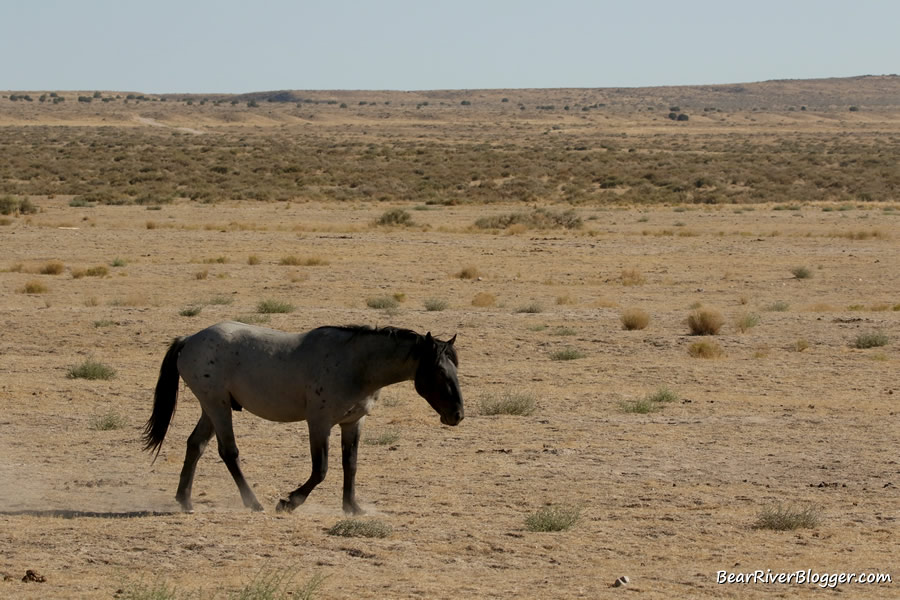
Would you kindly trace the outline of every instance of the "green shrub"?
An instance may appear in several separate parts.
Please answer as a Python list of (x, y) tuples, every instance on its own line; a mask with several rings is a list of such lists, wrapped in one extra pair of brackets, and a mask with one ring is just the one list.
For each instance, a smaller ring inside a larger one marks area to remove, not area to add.
[(395, 309), (399, 306), (399, 302), (394, 297), (388, 296), (379, 296), (377, 297), (371, 297), (366, 299), (366, 304), (369, 308), (378, 309), (387, 309), (385, 310)]
[(556, 532), (568, 530), (580, 519), (580, 510), (574, 507), (562, 506), (546, 507), (528, 516), (525, 521), (526, 530), (533, 532)]
[(779, 505), (764, 508), (759, 514), (757, 520), (754, 524), (755, 529), (767, 529), (777, 531), (789, 531), (801, 528), (815, 528), (821, 521), (820, 511), (813, 507), (798, 508)]
[(103, 380), (109, 380), (116, 376), (116, 370), (105, 364), (92, 359), (88, 359), (76, 366), (71, 367), (68, 372), (68, 377), (72, 379)]
[(865, 349), (884, 346), (889, 343), (889, 339), (886, 334), (879, 332), (870, 332), (859, 334), (854, 341), (853, 346), (859, 349)]
[(272, 299), (268, 299), (259, 302), (257, 305), (257, 312), (261, 314), (290, 313), (295, 310), (295, 306), (287, 302)]
[(799, 266), (791, 269), (791, 273), (793, 274), (796, 279), (807, 279), (812, 277), (812, 272), (807, 268), (803, 266)]
[(445, 299), (429, 298), (424, 301), (424, 306), (427, 311), (443, 311), (450, 305)]
[(117, 430), (124, 428), (127, 424), (126, 420), (121, 416), (114, 412), (109, 412), (94, 419), (91, 424), (91, 429), (99, 431)]
[(398, 208), (384, 212), (378, 220), (376, 221), (378, 225), (393, 226), (413, 226), (415, 224), (410, 213), (404, 209)]
[(377, 520), (345, 519), (338, 522), (327, 531), (328, 535), (343, 537), (384, 538), (391, 534), (392, 529), (389, 525)]
[(480, 399), (479, 408), (480, 414), (487, 416), (500, 415), (504, 415), (527, 416), (533, 413), (536, 407), (536, 398), (534, 394), (523, 392), (514, 392), (506, 391), (497, 396), (484, 396)]
[(568, 361), (583, 358), (587, 355), (576, 348), (568, 347), (551, 353), (550, 358), (555, 361)]

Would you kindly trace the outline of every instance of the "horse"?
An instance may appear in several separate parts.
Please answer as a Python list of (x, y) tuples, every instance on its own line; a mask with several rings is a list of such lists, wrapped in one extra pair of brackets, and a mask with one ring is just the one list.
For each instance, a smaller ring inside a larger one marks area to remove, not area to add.
[(143, 430), (144, 449), (158, 456), (178, 400), (179, 376), (198, 399), (202, 413), (187, 441), (187, 449), (175, 498), (184, 512), (192, 512), (191, 494), (196, 465), (211, 437), (216, 436), (219, 454), (236, 483), (244, 505), (257, 512), (263, 509), (241, 471), (232, 423), (232, 412), (244, 410), (273, 422), (308, 422), (312, 469), (308, 480), (277, 503), (276, 511), (291, 511), (303, 504), (314, 488), (326, 478), (330, 432), (335, 425), (340, 425), (343, 475), (342, 511), (349, 514), (362, 514), (355, 492), (358, 447), (362, 424), (372, 409), (382, 387), (412, 379), (416, 390), (439, 415), (442, 425), (457, 426), (464, 417), (463, 401), (457, 376), (458, 359), (454, 344), (456, 336), (444, 341), (411, 330), (392, 327), (373, 328), (365, 326), (325, 326), (296, 334), (235, 322), (222, 322), (191, 335), (175, 338), (164, 356), (155, 390), (152, 413)]

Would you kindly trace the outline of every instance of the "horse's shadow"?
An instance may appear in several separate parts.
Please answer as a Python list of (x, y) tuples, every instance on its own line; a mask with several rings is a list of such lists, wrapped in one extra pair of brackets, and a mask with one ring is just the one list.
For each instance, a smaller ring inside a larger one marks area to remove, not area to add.
[(134, 511), (88, 511), (65, 509), (56, 509), (36, 510), (24, 509), (26, 510), (0, 511), (0, 516), (28, 516), (61, 518), (65, 519), (86, 518), (113, 519), (121, 519), (162, 516), (169, 516), (184, 513), (172, 511), (154, 511), (150, 510)]

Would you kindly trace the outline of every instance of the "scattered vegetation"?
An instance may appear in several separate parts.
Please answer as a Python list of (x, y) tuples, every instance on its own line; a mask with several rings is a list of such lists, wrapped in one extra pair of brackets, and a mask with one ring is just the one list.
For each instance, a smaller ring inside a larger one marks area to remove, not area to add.
[(101, 362), (92, 359), (88, 359), (80, 364), (72, 367), (68, 371), (67, 376), (72, 379), (103, 380), (108, 380), (113, 378), (116, 374), (115, 369)]
[(436, 298), (429, 298), (424, 300), (424, 306), (427, 311), (433, 312), (438, 311), (442, 311), (448, 308), (449, 304), (447, 300)]
[(646, 279), (642, 273), (636, 268), (629, 268), (623, 270), (621, 274), (621, 281), (623, 286), (632, 286), (643, 285), (646, 281)]
[(481, 274), (478, 268), (474, 266), (470, 265), (463, 268), (456, 274), (456, 277), (460, 279), (470, 279), (468, 280), (476, 279), (481, 276)]
[(754, 313), (744, 313), (737, 318), (735, 322), (735, 328), (742, 333), (744, 333), (750, 329), (757, 326), (760, 321), (759, 315)]
[(718, 311), (711, 309), (705, 309), (701, 308), (694, 311), (688, 316), (687, 323), (692, 335), (716, 335), (724, 324), (724, 319)]
[(583, 220), (572, 210), (559, 212), (537, 207), (531, 213), (519, 212), (478, 218), (475, 222), (476, 227), (482, 229), (504, 229), (517, 225), (533, 229), (580, 229), (583, 225)]
[(624, 412), (629, 413), (645, 414), (661, 410), (663, 404), (675, 402), (679, 400), (679, 396), (673, 391), (667, 387), (662, 386), (654, 392), (639, 399), (628, 401), (621, 403), (621, 407)]
[(812, 271), (806, 267), (802, 266), (798, 266), (791, 269), (791, 272), (796, 279), (807, 279), (812, 277)]
[(378, 296), (374, 297), (366, 298), (366, 304), (369, 308), (387, 310), (396, 309), (399, 305), (398, 300), (391, 296)]
[(328, 535), (343, 537), (384, 538), (391, 534), (392, 529), (389, 525), (378, 520), (345, 519), (338, 522), (327, 531)]
[(525, 521), (525, 526), (528, 531), (533, 532), (553, 532), (566, 531), (575, 525), (580, 518), (581, 513), (578, 508), (567, 506), (548, 506), (528, 516)]
[(376, 222), (378, 225), (387, 226), (414, 226), (415, 224), (410, 213), (404, 209), (400, 208), (396, 208), (387, 211), (382, 214)]
[(483, 395), (479, 402), (479, 410), (480, 414), (488, 416), (499, 415), (506, 415), (527, 416), (533, 413), (536, 408), (536, 395), (526, 392), (505, 391), (497, 395)]
[(27, 294), (40, 294), (48, 292), (49, 288), (44, 284), (37, 280), (30, 280), (24, 284), (24, 287), (20, 291)]
[(330, 262), (323, 258), (315, 256), (307, 257), (299, 257), (292, 255), (291, 255), (280, 258), (279, 264), (283, 266), (326, 266)]
[(202, 306), (190, 306), (192, 307), (187, 307), (183, 309), (179, 312), (179, 315), (185, 317), (192, 317), (196, 316), (200, 314), (202, 310)]
[(471, 305), (477, 307), (493, 307), (496, 303), (496, 297), (492, 294), (485, 292), (478, 292), (473, 298)]
[(118, 430), (123, 428), (128, 424), (122, 416), (115, 412), (108, 412), (93, 419), (91, 423), (91, 429), (98, 431)]
[(767, 529), (777, 531), (790, 531), (802, 528), (815, 528), (821, 523), (821, 514), (817, 508), (809, 506), (801, 508), (778, 505), (766, 507), (760, 512), (753, 527), (757, 529)]
[(552, 352), (550, 355), (551, 360), (558, 361), (566, 361), (584, 358), (587, 354), (577, 349), (572, 347), (568, 347), (563, 349)]
[(519, 307), (515, 310), (516, 313), (535, 314), (543, 312), (543, 305), (535, 301)]
[(51, 275), (57, 275), (63, 272), (65, 268), (63, 263), (59, 261), (50, 261), (42, 266), (39, 270), (40, 274)]
[(777, 301), (765, 307), (765, 310), (772, 312), (784, 312), (788, 310), (790, 305), (784, 301)]
[(889, 339), (887, 335), (882, 332), (877, 331), (873, 332), (861, 333), (854, 339), (853, 346), (859, 349), (865, 349), (884, 346), (889, 343)]
[(722, 357), (725, 354), (720, 345), (714, 341), (702, 340), (690, 344), (688, 348), (688, 352), (692, 357), (699, 358), (705, 358), (709, 359)]
[(649, 325), (650, 318), (649, 314), (644, 310), (637, 308), (629, 308), (622, 312), (621, 319), (623, 329), (631, 331), (632, 330), (643, 330)]
[(364, 441), (366, 444), (375, 445), (394, 445), (400, 438), (400, 434), (395, 431), (385, 431), (373, 437), (366, 437)]
[(294, 311), (295, 309), (294, 305), (284, 301), (269, 299), (260, 301), (257, 305), (257, 312), (261, 314), (290, 313)]

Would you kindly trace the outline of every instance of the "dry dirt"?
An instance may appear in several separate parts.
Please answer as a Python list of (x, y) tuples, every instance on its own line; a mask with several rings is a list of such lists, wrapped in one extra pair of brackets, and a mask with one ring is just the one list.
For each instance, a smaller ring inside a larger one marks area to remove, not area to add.
[[(819, 596), (819, 587), (807, 585), (716, 585), (716, 571), (889, 572), (894, 584), (838, 586), (851, 597), (897, 597), (898, 557), (900, 287), (898, 213), (889, 206), (873, 204), (828, 211), (812, 204), (797, 210), (711, 208), (576, 208), (586, 223), (581, 231), (486, 233), (470, 228), (476, 217), (522, 209), (514, 206), (410, 209), (418, 228), (372, 227), (384, 204), (230, 203), (203, 205), (180, 201), (156, 211), (136, 206), (71, 207), (60, 197), (36, 201), (42, 210), (0, 228), (3, 378), (0, 382), (0, 572), (0, 596), (20, 598), (95, 598), (164, 581), (182, 593), (221, 598), (264, 572), (293, 572), (298, 582), (325, 575), (317, 598), (525, 598)], [(159, 459), (154, 465), (138, 441), (162, 357), (173, 336), (191, 333), (218, 321), (254, 315), (258, 301), (272, 298), (295, 304), (294, 313), (272, 315), (268, 326), (296, 332), (324, 324), (396, 325), (457, 339), (468, 418), (448, 429), (408, 383), (387, 388), (364, 430), (364, 439), (395, 432), (394, 444), (361, 444), (357, 489), (368, 514), (394, 529), (386, 539), (334, 538), (325, 531), (342, 519), (336, 431), (329, 477), (294, 514), (275, 514), (275, 502), (309, 475), (306, 424), (275, 424), (238, 412), (234, 422), (245, 472), (267, 512), (248, 513), (213, 445), (198, 465), (194, 514), (179, 514), (173, 498), (187, 436), (199, 413), (195, 398), (186, 389)], [(718, 359), (691, 358), (686, 318), (695, 302), (722, 312), (727, 322), (716, 339), (726, 354)], [(760, 510), (777, 505), (814, 506), (822, 519), (817, 528), (783, 532), (753, 528)], [(524, 518), (548, 504), (581, 508), (581, 518), (569, 531), (529, 533)], [(482, 416), (479, 401), (509, 391), (528, 392), (538, 400), (531, 416)], [(673, 389), (681, 399), (652, 414), (630, 414), (621, 407), (662, 387)], [(66, 372), (90, 356), (116, 369), (109, 381), (70, 379)], [(640, 306), (652, 316), (643, 331), (622, 331), (621, 310)], [(851, 346), (857, 334), (877, 331), (887, 334), (889, 345), (862, 351)], [(403, 294), (399, 309), (390, 313), (366, 307), (367, 297)], [(287, 255), (322, 258), (325, 266), (282, 266)], [(759, 324), (741, 334), (733, 322), (746, 312), (760, 315)], [(111, 413), (125, 421), (119, 429), (98, 430), (97, 419)], [(73, 270), (107, 265), (107, 276), (73, 278)], [(550, 355), (568, 346), (585, 357), (561, 362)], [(479, 291), (497, 297), (492, 308), (471, 305)], [(53, 259), (66, 265), (56, 276), (36, 272)], [(429, 298), (445, 299), (447, 310), (428, 312), (422, 305)], [(641, 285), (622, 285), (626, 268), (644, 275)], [(476, 281), (455, 276), (468, 265), (481, 271)], [(27, 281), (44, 283), (46, 293), (23, 293)], [(42, 583), (21, 581), (29, 568), (47, 579)], [(813, 276), (800, 281), (790, 272), (805, 265)], [(623, 574), (631, 579), (625, 588), (610, 587)], [(179, 315), (191, 306), (203, 306), (196, 317)], [(535, 302), (543, 312), (517, 312)]]

